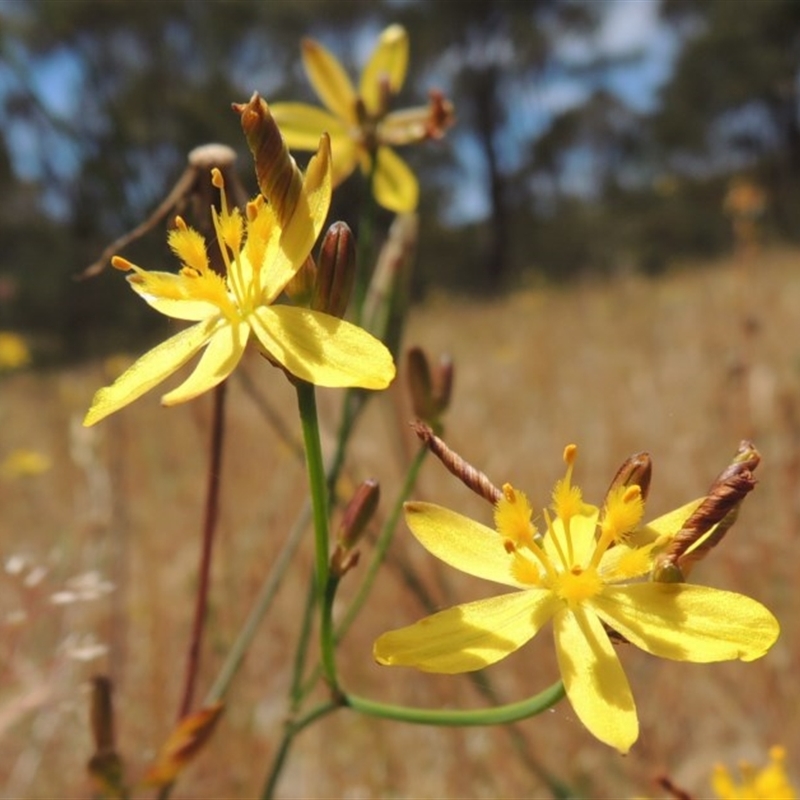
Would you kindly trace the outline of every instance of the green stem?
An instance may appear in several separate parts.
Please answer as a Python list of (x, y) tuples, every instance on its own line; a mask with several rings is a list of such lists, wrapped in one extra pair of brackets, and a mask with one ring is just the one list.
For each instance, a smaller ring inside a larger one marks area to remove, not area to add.
[(372, 152), (371, 166), (368, 178), (366, 199), (362, 206), (357, 232), (356, 278), (354, 283), (353, 298), (354, 320), (358, 326), (362, 323), (363, 310), (371, 274), (368, 265), (372, 262), (374, 254), (373, 250), (375, 219), (377, 208), (377, 204), (374, 197), (374, 178), (376, 171), (377, 161), (376, 152)]
[(562, 681), (558, 681), (538, 694), (519, 702), (487, 709), (465, 710), (432, 710), (387, 704), (348, 694), (342, 697), (343, 704), (366, 715), (415, 724), (456, 727), (497, 725), (516, 722), (540, 714), (553, 706), (566, 696)]
[(313, 617), (316, 606), (317, 592), (315, 582), (310, 579), (308, 588), (298, 641), (293, 662), (290, 696), (291, 700), (290, 707), (293, 714), (300, 706), (304, 698), (302, 687), (302, 677), (306, 662), (307, 653), (313, 627)]
[[(408, 470), (401, 490), (389, 515), (385, 521), (377, 540), (371, 560), (361, 584), (354, 598), (347, 609), (341, 621), (334, 630), (334, 642), (337, 646), (344, 637), (368, 598), (373, 584), (384, 561), (395, 532), (404, 503), (410, 494), (417, 480), (418, 474), (428, 452), (427, 447), (422, 447), (418, 452)], [(302, 689), (302, 693), (305, 697), (312, 691), (320, 676), (321, 667), (319, 663), (310, 674)], [(327, 590), (332, 605), (338, 585), (338, 580), (330, 576)]]
[(306, 461), (312, 505), (315, 540), (315, 556), (317, 597), (321, 612), (321, 627), (320, 632), (321, 658), (325, 676), (331, 687), (336, 687), (337, 683), (332, 622), (332, 609), (326, 601), (329, 569), (329, 547), (326, 478), (321, 448), (314, 385), (303, 381), (298, 381), (295, 386), (297, 395), (306, 456)]
[(274, 758), (261, 795), (262, 800), (272, 800), (277, 784), (295, 737), (299, 733), (307, 726), (337, 709), (342, 705), (340, 703), (332, 700), (318, 705), (301, 718), (289, 721), (285, 725), (284, 734), (279, 748)]

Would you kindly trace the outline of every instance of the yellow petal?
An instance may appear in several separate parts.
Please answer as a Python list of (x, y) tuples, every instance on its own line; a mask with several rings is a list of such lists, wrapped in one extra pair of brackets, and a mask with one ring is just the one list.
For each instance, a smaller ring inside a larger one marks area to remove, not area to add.
[(627, 540), (629, 544), (638, 546), (652, 542), (662, 537), (671, 537), (681, 530), (682, 526), (689, 517), (700, 505), (704, 498), (699, 498), (688, 503), (649, 522), (630, 536)]
[(83, 423), (86, 426), (90, 426), (135, 400), (172, 374), (196, 354), (211, 337), (218, 321), (212, 319), (195, 325), (184, 330), (150, 350), (139, 359), (110, 386), (98, 390)]
[(321, 44), (311, 39), (304, 39), (302, 43), (302, 56), (305, 68), (310, 81), (320, 99), (328, 109), (348, 124), (356, 125), (356, 94), (353, 85), (338, 59)]
[(626, 754), (638, 736), (638, 720), (631, 690), (619, 660), (600, 622), (594, 614), (580, 607), (573, 611), (565, 609), (554, 616), (554, 629), (558, 662), (568, 698), (579, 719), (596, 738)]
[(382, 119), (378, 126), (378, 137), (381, 142), (390, 146), (402, 146), (420, 142), (430, 138), (435, 135), (432, 128), (431, 109), (429, 105), (406, 108), (391, 112)]
[(333, 171), (333, 185), (337, 186), (351, 174), (357, 165), (357, 146), (350, 130), (339, 119), (323, 109), (300, 103), (281, 103), (270, 106), (273, 117), (278, 124), (288, 148), (296, 150), (317, 150), (321, 136), (324, 132), (330, 136)]
[(416, 538), (430, 553), (456, 569), (476, 577), (517, 588), (528, 588), (513, 578), (512, 571), (513, 558), (505, 551), (502, 537), (495, 531), (467, 517), (443, 507), (423, 502), (407, 502), (404, 507), (406, 522)]
[(569, 537), (565, 531), (563, 521), (559, 518), (555, 518), (552, 523), (552, 532), (544, 536), (544, 550), (554, 563), (561, 563), (561, 552), (568, 558), (572, 553), (572, 564), (588, 564), (596, 546), (596, 540), (595, 536), (599, 511), (596, 507), (586, 504), (582, 504), (586, 513), (580, 513), (570, 518)]
[[(163, 272), (147, 272), (148, 279), (156, 279), (145, 282), (129, 281), (131, 287), (148, 305), (168, 317), (181, 320), (198, 322), (219, 314), (219, 306), (211, 300), (197, 298), (188, 294), (192, 285), (205, 286), (210, 283), (201, 278), (191, 280), (179, 274)], [(153, 293), (153, 285), (158, 285), (158, 294)]]
[(391, 353), (380, 341), (359, 327), (335, 317), (303, 308), (281, 305), (259, 307), (250, 319), (254, 331), (265, 350), (292, 374), (316, 385), (332, 387), (357, 387), (369, 389), (384, 389), (394, 379), (395, 369)]
[(265, 258), (268, 262), (265, 269), (263, 288), (264, 303), (269, 304), (277, 297), (304, 263), (321, 231), (328, 213), (332, 191), (330, 139), (324, 134), (320, 140), (318, 153), (309, 162), (303, 181), (303, 191), (298, 195), (296, 207), (282, 231), (276, 251), (268, 245)]
[(407, 213), (415, 210), (417, 206), (419, 191), (417, 179), (414, 174), (402, 159), (392, 149), (385, 147), (379, 147), (377, 153), (377, 166), (373, 180), (373, 188), (375, 197), (379, 204), (388, 209), (397, 213)]
[(240, 360), (245, 348), (250, 331), (249, 325), (245, 323), (225, 324), (214, 333), (202, 357), (189, 377), (178, 387), (162, 397), (162, 405), (170, 406), (190, 400), (212, 388), (228, 377)]
[(381, 83), (386, 81), (391, 94), (397, 94), (404, 83), (407, 70), (409, 51), (408, 35), (404, 28), (396, 23), (383, 30), (376, 47), (362, 72), (359, 92), (368, 113), (373, 116), (386, 110), (382, 106)]
[(321, 108), (303, 103), (286, 102), (273, 104), (269, 107), (273, 117), (278, 126), (286, 144), (290, 149), (315, 151), (318, 147), (322, 133), (328, 133), (334, 141), (337, 136), (347, 136), (347, 129), (338, 117)]
[(413, 625), (383, 634), (375, 642), (373, 653), (378, 662), (385, 665), (414, 667), (423, 671), (451, 674), (473, 671), (497, 662), (528, 642), (552, 616), (558, 603), (552, 594), (543, 590), (532, 589), (481, 600), (447, 609), (421, 620)]
[(651, 582), (626, 586), (608, 587), (591, 602), (602, 619), (640, 648), (660, 657), (702, 663), (736, 659), (751, 661), (764, 655), (776, 641), (780, 629), (777, 620), (763, 605), (744, 595), (695, 585)]

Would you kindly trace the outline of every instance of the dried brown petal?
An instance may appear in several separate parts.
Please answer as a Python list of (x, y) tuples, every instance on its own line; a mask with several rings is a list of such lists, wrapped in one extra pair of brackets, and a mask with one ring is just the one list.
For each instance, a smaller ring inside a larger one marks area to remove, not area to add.
[(249, 147), (254, 157), (257, 180), (261, 193), (271, 204), (282, 228), (292, 217), (302, 192), (303, 181), (301, 172), (292, 158), (267, 103), (255, 92), (247, 104), (234, 104), (233, 108), (241, 115), (241, 124)]
[[(713, 482), (705, 499), (684, 524), (683, 528), (672, 538), (666, 550), (657, 557), (652, 572), (653, 580), (668, 582), (682, 582), (694, 564), (719, 543), (736, 520), (743, 499), (757, 484), (752, 472), (761, 461), (760, 454), (751, 442), (745, 440), (740, 443), (738, 451), (731, 463)], [(711, 535), (706, 535), (716, 526)]]
[(223, 703), (217, 703), (183, 717), (161, 748), (154, 762), (150, 767), (144, 779), (148, 785), (162, 787), (173, 783), (179, 774), (197, 754), (209, 739), (223, 711)]
[(431, 428), (418, 420), (412, 423), (412, 428), (416, 434), (431, 451), (455, 477), (459, 478), (466, 486), (495, 506), (503, 496), (501, 490), (496, 487), (485, 474), (475, 468), (448, 447), (443, 440), (436, 436)]

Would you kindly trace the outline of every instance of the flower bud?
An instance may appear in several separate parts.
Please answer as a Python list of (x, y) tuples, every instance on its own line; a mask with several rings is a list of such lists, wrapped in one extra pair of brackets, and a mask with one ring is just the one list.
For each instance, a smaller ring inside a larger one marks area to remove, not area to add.
[(355, 241), (351, 230), (346, 223), (340, 221), (332, 224), (327, 231), (322, 241), (311, 304), (311, 308), (340, 318), (344, 316), (350, 299), (356, 274), (356, 260)]
[(606, 498), (614, 490), (620, 487), (628, 487), (634, 485), (640, 487), (642, 500), (647, 500), (652, 474), (652, 461), (648, 452), (641, 452), (628, 457), (616, 473), (606, 493)]
[(444, 353), (440, 358), (434, 377), (432, 396), (436, 411), (439, 416), (445, 412), (449, 406), (452, 394), (452, 390), (454, 378), (454, 365), (451, 357)]
[(452, 392), (454, 370), (452, 361), (448, 355), (442, 356), (432, 376), (427, 355), (421, 347), (411, 347), (407, 353), (407, 377), (413, 410), (416, 417), (436, 427), (440, 427), (439, 419), (449, 405)]
[(430, 423), (433, 417), (432, 381), (427, 356), (422, 348), (415, 346), (408, 349), (406, 357), (407, 365), (407, 380), (412, 403), (413, 412), (416, 417)]
[(363, 482), (358, 488), (349, 502), (345, 511), (337, 533), (337, 544), (331, 557), (331, 572), (339, 578), (358, 564), (359, 552), (353, 550), (362, 536), (369, 522), (377, 509), (380, 497), (380, 491), (378, 482), (372, 479)]
[(337, 535), (338, 542), (346, 549), (350, 549), (358, 543), (368, 523), (374, 515), (379, 503), (380, 495), (379, 483), (373, 479), (368, 479), (359, 486), (348, 504), (339, 527)]

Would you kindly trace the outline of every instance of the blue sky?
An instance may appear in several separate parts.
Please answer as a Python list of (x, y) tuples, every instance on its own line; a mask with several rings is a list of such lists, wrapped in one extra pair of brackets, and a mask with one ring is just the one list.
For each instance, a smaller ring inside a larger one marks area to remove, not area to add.
[[(589, 37), (563, 36), (558, 40), (553, 69), (546, 69), (540, 80), (515, 86), (514, 108), (503, 149), (507, 168), (513, 168), (519, 160), (522, 146), (546, 128), (553, 116), (580, 104), (597, 88), (603, 87), (612, 91), (637, 111), (652, 111), (660, 87), (669, 76), (678, 47), (674, 34), (660, 23), (658, 16), (659, 0), (604, 0), (605, 16), (600, 28)], [(79, 62), (67, 52), (58, 53), (32, 71), (26, 68), (21, 51), (16, 57), (12, 48), (11, 58), (0, 66), (0, 95), (23, 73), (40, 102), (53, 117), (66, 120), (77, 111), (81, 89), (82, 76)], [(42, 148), (46, 146), (59, 148), (58, 158), (49, 160), (64, 178), (78, 173), (78, 149), (63, 137), (45, 133), (35, 137), (25, 125), (7, 126), (5, 132), (15, 170), (21, 178), (34, 180), (42, 177)], [(483, 218), (488, 212), (485, 184), (479, 171), (483, 161), (474, 139), (459, 135), (456, 129), (451, 140), (464, 171), (459, 192), (449, 210), (449, 223), (458, 224)], [(625, 65), (605, 70), (599, 80), (570, 75), (568, 67), (577, 67), (599, 57), (615, 58), (621, 56), (637, 56)], [(445, 49), (438, 70), (431, 75), (427, 85), (448, 85), (448, 53)], [(374, 42), (374, 31), (358, 38), (356, 49), (360, 61), (366, 58)], [(566, 183), (579, 191), (587, 173), (576, 159), (573, 176), (566, 175)], [(502, 41), (487, 50), (501, 64), (506, 56)], [(56, 215), (63, 211), (56, 198), (49, 198), (48, 211)]]

